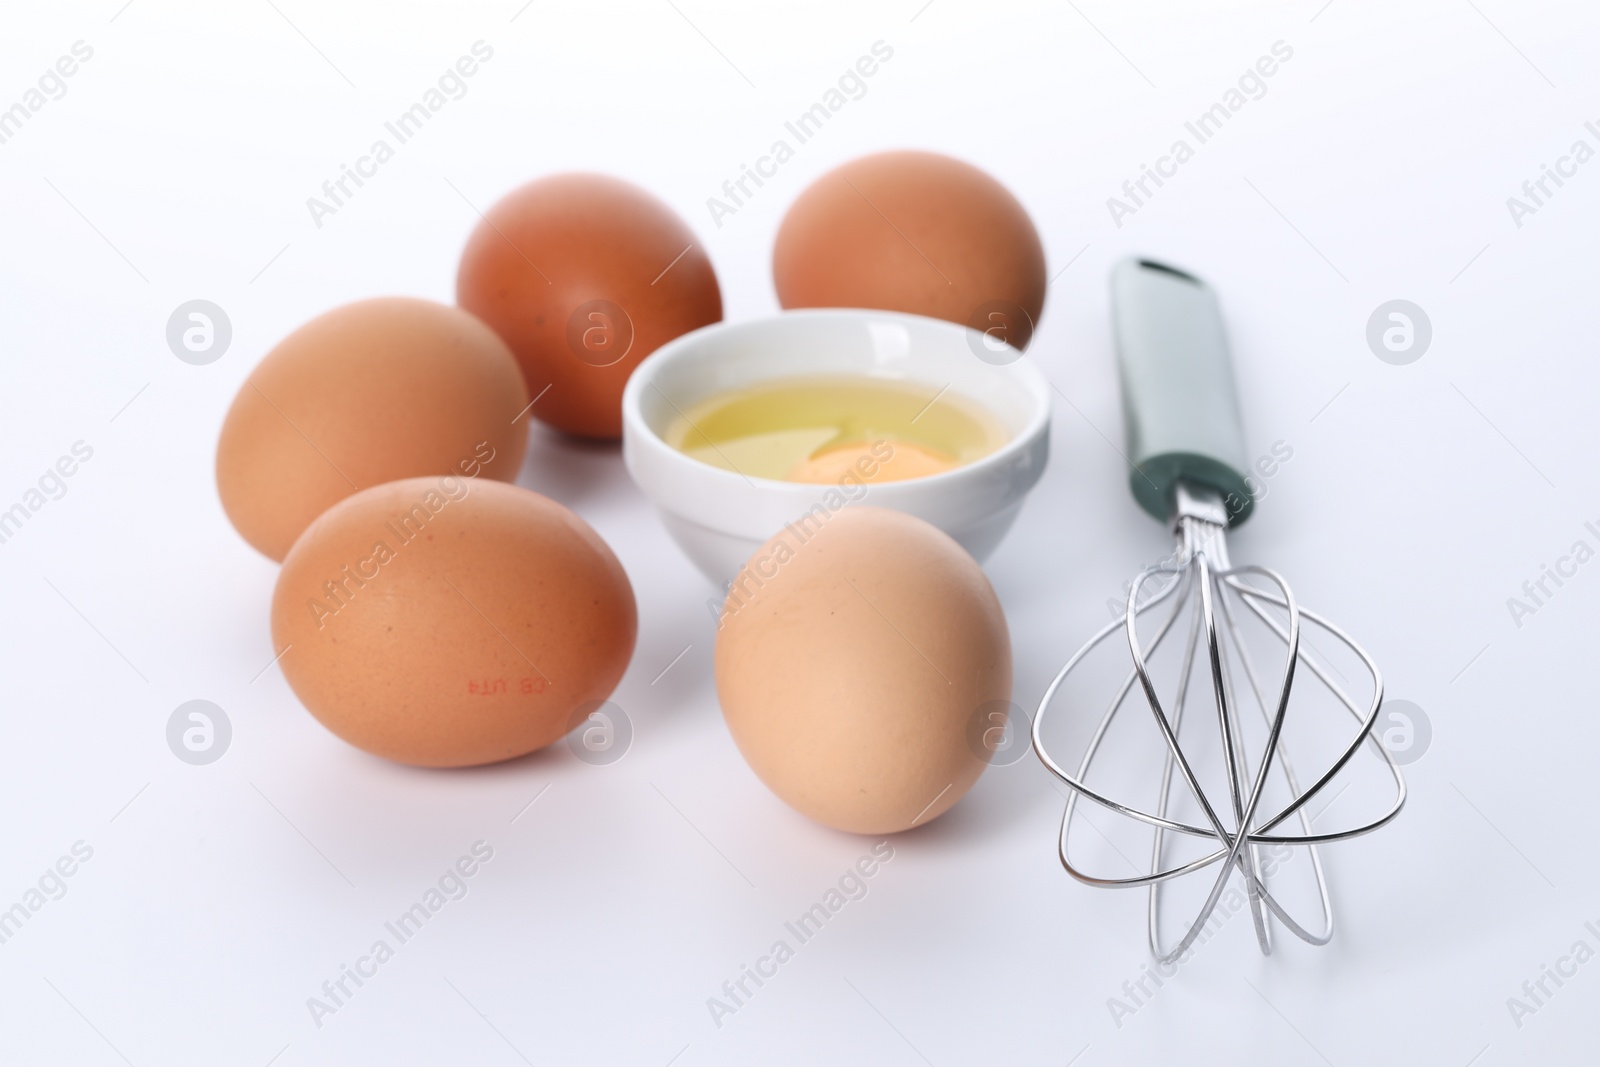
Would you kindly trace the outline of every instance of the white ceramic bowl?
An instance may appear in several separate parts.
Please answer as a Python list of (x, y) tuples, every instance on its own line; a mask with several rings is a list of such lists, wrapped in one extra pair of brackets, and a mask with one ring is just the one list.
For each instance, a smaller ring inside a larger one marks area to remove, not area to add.
[[(999, 543), (1047, 465), (1050, 389), (1042, 374), (1024, 357), (986, 343), (982, 335), (958, 324), (914, 315), (858, 309), (821, 309), (788, 312), (763, 319), (713, 324), (673, 340), (649, 356), (634, 370), (623, 395), (623, 455), (630, 476), (660, 510), (670, 534), (706, 575), (720, 585), (732, 577), (757, 548), (789, 522), (821, 522), (841, 506), (860, 503), (896, 509), (921, 517), (948, 533), (981, 562)], [(713, 393), (774, 379), (817, 375), (860, 375), (920, 383), (932, 394), (943, 387), (980, 404), (1000, 419), (1011, 436), (1002, 448), (969, 464), (937, 475), (861, 487), (806, 484), (746, 476), (702, 463), (670, 446), (663, 437), (679, 414)]]

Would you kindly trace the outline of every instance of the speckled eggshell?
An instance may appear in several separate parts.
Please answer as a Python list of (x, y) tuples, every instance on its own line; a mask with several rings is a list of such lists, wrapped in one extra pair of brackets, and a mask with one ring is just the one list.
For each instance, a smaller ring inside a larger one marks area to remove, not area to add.
[(416, 298), (378, 298), (349, 304), (320, 315), (290, 334), (262, 359), (242, 385), (224, 421), (217, 448), (216, 481), (225, 513), (246, 541), (273, 560), (282, 560), (297, 536), (328, 507), (363, 488), (411, 476), (458, 474), (513, 481), (522, 466), (528, 421), (517, 417), (530, 401), (514, 358), (499, 337), (479, 320), (458, 308)]
[(1042, 311), (1047, 283), (1043, 248), (1035, 226), (1020, 202), (992, 176), (960, 160), (923, 151), (891, 151), (855, 159), (821, 176), (799, 196), (784, 217), (775, 240), (773, 263), (775, 288), (783, 308), (850, 307), (899, 311), (939, 318), (985, 330), (1003, 329), (1002, 339), (1025, 348)]
[(892, 510), (847, 506), (823, 517), (789, 525), (751, 556), (729, 592), (715, 644), (716, 686), (725, 719), (742, 754), (763, 782), (794, 809), (827, 826), (863, 834), (890, 833), (926, 823), (956, 804), (987, 766), (987, 751), (968, 742), (974, 718), (1011, 696), (1012, 662), (1007, 625), (1000, 604), (980, 567), (955, 541), (926, 521)]
[(308, 527), (285, 558), (272, 601), (272, 634), (281, 669), (304, 706), (333, 733), (367, 752), (409, 764), (444, 767), (483, 764), (517, 757), (557, 740), (614, 690), (631, 657), (636, 637), (636, 607), (629, 579), (605, 542), (576, 514), (544, 496), (500, 482), (449, 476), (401, 480), (362, 491), (338, 503)]
[(596, 439), (621, 437), (621, 394), (635, 366), (664, 342), (723, 318), (720, 289), (704, 245), (670, 207), (646, 191), (619, 179), (599, 174), (569, 173), (543, 177), (512, 191), (491, 207), (472, 233), (462, 254), (457, 279), (457, 301), (500, 333), (521, 364), (534, 405), (531, 415), (567, 433)]

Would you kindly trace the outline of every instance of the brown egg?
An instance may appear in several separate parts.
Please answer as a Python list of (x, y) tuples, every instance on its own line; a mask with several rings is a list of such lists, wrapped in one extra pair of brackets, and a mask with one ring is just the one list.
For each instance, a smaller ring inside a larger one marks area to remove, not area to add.
[(457, 301), (492, 326), (507, 341), (524, 371), (535, 417), (566, 432), (590, 438), (615, 439), (621, 436), (621, 394), (634, 367), (664, 342), (722, 318), (721, 293), (708, 256), (686, 225), (664, 203), (631, 184), (601, 174), (559, 174), (528, 183), (497, 202), (470, 236), (462, 256), (457, 281)]
[(952, 539), (924, 520), (882, 508), (848, 507), (830, 514), (815, 511), (778, 533), (750, 558), (729, 591), (715, 643), (716, 689), (733, 739), (757, 775), (789, 805), (818, 822), (846, 831), (875, 834), (900, 831), (933, 819), (954, 805), (979, 777), (991, 753), (981, 740), (983, 726), (993, 726), (992, 711), (1011, 697), (1012, 665), (1007, 625), (1000, 605), (981, 567)]
[(856, 159), (818, 178), (790, 207), (776, 237), (773, 265), (776, 292), (783, 308), (846, 307), (885, 309), (939, 318), (993, 332), (1019, 349), (1026, 346), (1042, 310), (1046, 286), (1044, 255), (1038, 233), (1020, 202), (992, 177), (965, 162), (923, 151), (892, 151)]
[(272, 559), (281, 561), (298, 535), (328, 507), (363, 488), (411, 476), (454, 473), (512, 481), (522, 467), (528, 420), (516, 417), (530, 401), (515, 362), (503, 342), (481, 322), (457, 308), (411, 297), (364, 300), (329, 311), (297, 329), (268, 353), (246, 379), (224, 421), (217, 449), (217, 485), (225, 513), (246, 541)]
[(401, 762), (430, 766), (463, 766), (499, 761), (526, 754), (563, 736), (612, 692), (633, 654), (637, 613), (629, 579), (608, 546), (581, 518), (547, 497), (499, 482), (446, 476), (403, 480), (367, 489), (340, 502), (309, 526), (284, 561), (272, 602), (272, 635), (283, 672), (302, 704), (332, 732), (360, 749)]

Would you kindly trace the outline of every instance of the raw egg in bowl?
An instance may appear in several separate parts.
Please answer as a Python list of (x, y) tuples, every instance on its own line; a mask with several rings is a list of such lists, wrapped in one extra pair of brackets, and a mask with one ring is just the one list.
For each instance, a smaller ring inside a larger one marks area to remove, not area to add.
[(731, 578), (760, 545), (788, 524), (803, 534), (851, 504), (864, 503), (914, 514), (946, 532), (981, 562), (1000, 542), (1047, 465), (1050, 384), (1022, 353), (966, 326), (917, 315), (862, 309), (797, 310), (761, 319), (712, 324), (667, 343), (638, 365), (623, 394), (623, 455), (629, 474), (658, 508), (671, 535), (696, 565), (718, 585)]

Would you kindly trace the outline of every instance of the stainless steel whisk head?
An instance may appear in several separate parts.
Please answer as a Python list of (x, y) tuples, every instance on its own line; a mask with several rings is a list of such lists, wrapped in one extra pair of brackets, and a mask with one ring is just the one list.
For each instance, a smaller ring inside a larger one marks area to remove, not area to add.
[[(1338, 626), (1299, 605), (1285, 579), (1265, 567), (1232, 565), (1224, 532), (1247, 516), (1255, 497), (1242, 471), (1243, 442), (1219, 311), (1208, 287), (1191, 275), (1148, 260), (1120, 264), (1112, 278), (1133, 493), (1146, 510), (1169, 520), (1177, 543), (1172, 557), (1141, 572), (1128, 589), (1125, 612), (1093, 636), (1060, 670), (1042, 697), (1033, 725), (1033, 748), (1046, 767), (1071, 788), (1057, 846), (1067, 873), (1092, 887), (1149, 887), (1148, 927), (1151, 951), (1164, 964), (1183, 957), (1210, 922), (1235, 872), (1241, 876), (1260, 949), (1271, 952), (1271, 915), (1302, 940), (1319, 946), (1330, 941), (1335, 923), (1318, 845), (1369, 833), (1394, 819), (1407, 795), (1400, 768), (1372, 732), (1384, 696), (1381, 672), (1371, 657)], [(1164, 746), (1162, 774), (1154, 812), (1110, 798), (1087, 781), (1104, 741), (1137, 689)], [(1073, 769), (1053, 759), (1045, 737), (1063, 686), (1097, 649), (1118, 637), (1125, 641), (1130, 664)], [(1081, 798), (1154, 828), (1148, 874), (1101, 878), (1079, 868), (1069, 855), (1069, 839)], [(1350, 763), (1365, 744), (1382, 759), (1394, 782), (1395, 802), (1383, 815), (1357, 826), (1328, 832), (1315, 831), (1307, 807)], [(1325, 771), (1303, 787), (1282, 735), (1298, 685), (1318, 684), (1352, 717), (1354, 729)], [(1260, 851), (1280, 846), (1304, 846), (1310, 854), (1322, 919), (1311, 928), (1294, 918), (1268, 886)], [(1197, 916), (1172, 948), (1161, 947), (1162, 884), (1215, 865), (1217, 875)], [(1187, 711), (1202, 700), (1213, 704), (1225, 789), (1215, 790), (1217, 775), (1203, 775), (1179, 740)], [(1163, 695), (1151, 660), (1174, 633), (1185, 633), (1178, 669)], [(1321, 650), (1325, 642), (1342, 648), (1371, 678), (1358, 692)], [(1169, 859), (1169, 836), (1214, 840), (1216, 848), (1187, 861)], [(1243, 633), (1247, 623), (1255, 636), (1281, 646), (1281, 663), (1258, 660)], [(1245, 703), (1255, 704), (1266, 734), (1253, 754), (1246, 737)], [(1174, 785), (1184, 788), (1198, 818), (1173, 817)], [(1279, 802), (1266, 802), (1268, 782), (1277, 776)]]
[[(1174, 560), (1145, 569), (1131, 585), (1124, 617), (1105, 626), (1062, 668), (1043, 695), (1034, 723), (1034, 747), (1045, 766), (1071, 788), (1058, 841), (1061, 863), (1072, 876), (1095, 887), (1151, 887), (1148, 922), (1151, 951), (1165, 964), (1184, 955), (1210, 920), (1235, 869), (1242, 875), (1261, 951), (1271, 952), (1269, 912), (1300, 939), (1320, 946), (1332, 938), (1333, 915), (1318, 845), (1367, 833), (1391, 821), (1404, 805), (1405, 785), (1400, 769), (1371, 732), (1382, 702), (1382, 674), (1373, 659), (1339, 627), (1299, 605), (1286, 581), (1266, 567), (1231, 565), (1225, 548), (1226, 510), (1219, 494), (1180, 483), (1177, 488)], [(1111, 799), (1087, 784), (1090, 769), (1116, 716), (1126, 708), (1136, 688), (1147, 704), (1167, 749), (1154, 812)], [(1124, 638), (1133, 664), (1101, 717), (1075, 769), (1063, 767), (1051, 755), (1042, 737), (1064, 681), (1098, 646), (1117, 637)], [(1355, 728), (1347, 746), (1318, 779), (1303, 787), (1281, 736), (1300, 668), (1314, 676), (1352, 716)], [(1082, 871), (1069, 857), (1068, 842), (1078, 804), (1083, 797), (1154, 828), (1149, 874), (1107, 879)], [(1354, 828), (1314, 832), (1307, 808), (1366, 743), (1387, 763), (1397, 789), (1394, 804), (1381, 816)], [(1305, 846), (1309, 851), (1323, 915), (1317, 932), (1296, 920), (1272, 893), (1262, 872), (1260, 848), (1273, 845)], [(1178, 738), (1187, 710), (1209, 695), (1215, 707), (1228, 792), (1222, 803), (1208, 793)], [(1159, 930), (1160, 884), (1220, 863), (1221, 867), (1200, 912), (1174, 947), (1162, 949)], [(1371, 700), (1352, 696), (1327, 664), (1302, 640), (1303, 628), (1313, 628), (1351, 651), (1370, 673)], [(1285, 651), (1276, 677), (1264, 673), (1241, 634), (1241, 616), (1246, 612), (1278, 637)], [(1176, 631), (1187, 631), (1174, 693), (1159, 694), (1148, 658)], [(1168, 833), (1215, 839), (1218, 848), (1189, 862), (1166, 864)], [(1245, 751), (1242, 704), (1254, 703), (1266, 727), (1268, 736), (1257, 761)], [(1200, 825), (1170, 817), (1174, 781), (1186, 787), (1204, 816)], [(1274, 769), (1282, 776), (1289, 802), (1268, 813), (1261, 810), (1267, 781)], [(1143, 615), (1157, 618), (1153, 635), (1141, 636), (1138, 624)], [(1154, 595), (1143, 595), (1152, 582), (1160, 584)], [(1209, 694), (1193, 690), (1208, 682)], [(1235, 669), (1245, 680), (1242, 694)]]

